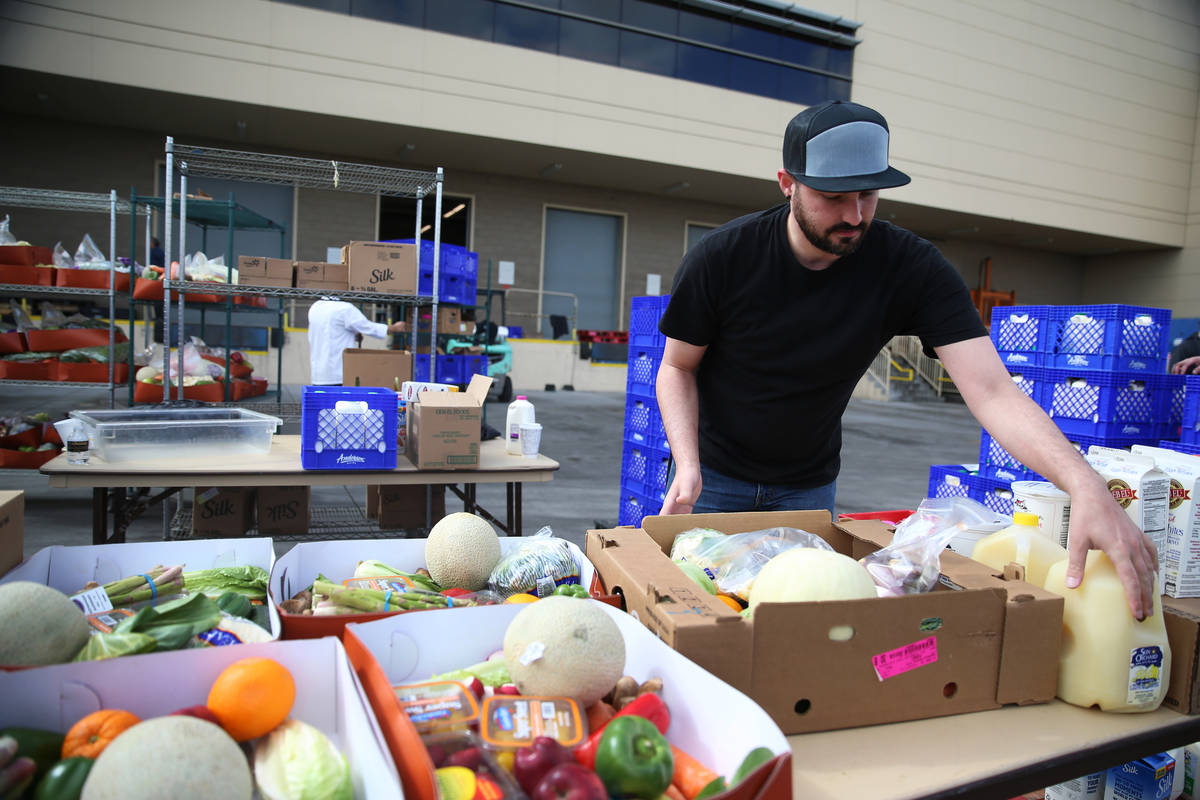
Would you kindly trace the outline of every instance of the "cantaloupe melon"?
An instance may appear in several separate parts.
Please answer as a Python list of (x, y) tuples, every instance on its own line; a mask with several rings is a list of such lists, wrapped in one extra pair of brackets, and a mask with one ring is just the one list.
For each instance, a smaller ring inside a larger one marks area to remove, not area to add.
[(89, 627), (81, 610), (63, 593), (51, 587), (29, 581), (15, 581), (0, 585), (0, 664), (15, 666), (40, 666), (67, 662), (73, 659), (86, 644), (89, 636)]
[(523, 695), (565, 696), (575, 698), (583, 708), (607, 694), (624, 673), (625, 644), (619, 628), (597, 601), (564, 596), (550, 596), (525, 606), (510, 622), (504, 637), (504, 662), (514, 683)]
[(444, 588), (459, 588), (471, 591), (481, 590), (487, 585), (488, 579), (501, 557), (500, 543), (496, 533), (487, 521), (473, 514), (457, 511), (446, 516), (433, 526), (426, 541), (425, 550), (426, 567), (434, 581)]
[(219, 798), (223, 800), (251, 800), (253, 783), (247, 758), (237, 743), (218, 726), (195, 717), (178, 715), (148, 719), (122, 732), (100, 754), (89, 773), (80, 800), (199, 800), (203, 798)]
[(830, 550), (801, 547), (794, 547), (776, 555), (762, 567), (751, 586), (749, 594), (749, 610), (752, 617), (758, 604), (765, 602), (797, 602), (842, 600), (878, 597), (875, 584), (866, 568), (852, 558)]

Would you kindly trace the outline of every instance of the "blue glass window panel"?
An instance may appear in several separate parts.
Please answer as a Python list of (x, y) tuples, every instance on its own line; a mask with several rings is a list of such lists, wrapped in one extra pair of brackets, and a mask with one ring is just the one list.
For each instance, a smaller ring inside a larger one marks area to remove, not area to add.
[(598, 19), (613, 21), (621, 21), (621, 0), (560, 0), (560, 8), (564, 11), (583, 15)]
[(728, 21), (686, 11), (680, 11), (678, 36), (708, 44), (726, 47), (730, 46), (732, 24)]
[(559, 0), (525, 0), (523, 1), (531, 5), (535, 5), (551, 9), (557, 9), (561, 6)]
[(559, 38), (559, 55), (571, 57), (611, 65), (617, 65), (619, 61), (620, 47), (619, 33), (616, 29), (600, 24), (581, 21), (563, 17), (560, 21)]
[(492, 37), (495, 4), (487, 0), (435, 0), (426, 4), (426, 28), (446, 33), (491, 41)]
[(725, 88), (728, 84), (731, 56), (726, 53), (692, 45), (678, 44), (678, 64), (675, 76), (681, 79)]
[(847, 48), (831, 48), (827, 50), (828, 56), (828, 70), (837, 74), (845, 76), (848, 78), (852, 76), (853, 66), (853, 49)]
[(502, 5), (498, 5), (496, 9), (494, 31), (494, 42), (551, 53), (558, 52), (558, 39), (559, 19), (556, 15), (534, 10)]
[(621, 21), (626, 24), (661, 33), (676, 34), (678, 29), (678, 13), (676, 9), (659, 5), (641, 0), (623, 0), (622, 6)]
[(350, 0), (350, 15), (393, 23), (419, 27), (423, 27), (424, 21), (424, 0)]
[(675, 71), (676, 43), (653, 36), (625, 31), (620, 31), (620, 59), (618, 64), (622, 67), (662, 75), (673, 76)]
[(740, 56), (731, 56), (729, 74), (728, 88), (738, 91), (772, 97), (777, 97), (780, 87), (781, 73), (785, 68), (775, 64)]
[(780, 56), (782, 60), (792, 64), (825, 70), (830, 69), (829, 62), (829, 56), (830, 48), (819, 44), (791, 37), (786, 37), (783, 42)]
[(751, 54), (772, 58), (781, 58), (782, 38), (780, 34), (742, 25), (733, 25), (731, 45), (734, 49)]
[[(782, 100), (807, 105), (818, 103), (826, 100), (849, 99), (848, 83), (796, 69), (783, 68), (778, 98)], [(839, 86), (846, 86), (845, 92), (841, 90)]]

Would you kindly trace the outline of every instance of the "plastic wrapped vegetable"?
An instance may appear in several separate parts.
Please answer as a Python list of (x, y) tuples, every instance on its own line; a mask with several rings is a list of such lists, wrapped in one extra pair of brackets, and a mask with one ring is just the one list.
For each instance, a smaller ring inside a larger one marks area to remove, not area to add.
[(688, 548), (686, 557), (674, 558), (676, 547), (672, 548), (673, 560), (695, 564), (709, 575), (719, 592), (749, 601), (750, 587), (761, 568), (776, 555), (794, 547), (807, 547), (828, 550), (833, 548), (818, 535), (785, 526), (717, 537), (705, 536), (701, 542)]
[(692, 528), (677, 535), (673, 542), (669, 557), (674, 561), (695, 561), (688, 556), (694, 556), (696, 552), (707, 547), (714, 541), (724, 540), (725, 536), (723, 532), (709, 528)]
[[(109, 346), (105, 344), (71, 349), (62, 352), (59, 356), (59, 361), (71, 363), (108, 363), (109, 357)], [(115, 344), (113, 348), (115, 363), (128, 363), (130, 344), (127, 342)]]
[(505, 597), (520, 593), (527, 593), (541, 597), (553, 594), (558, 586), (580, 583), (580, 571), (566, 540), (553, 536), (551, 528), (547, 526), (519, 544), (514, 550), (501, 558), (488, 579), (488, 589)]

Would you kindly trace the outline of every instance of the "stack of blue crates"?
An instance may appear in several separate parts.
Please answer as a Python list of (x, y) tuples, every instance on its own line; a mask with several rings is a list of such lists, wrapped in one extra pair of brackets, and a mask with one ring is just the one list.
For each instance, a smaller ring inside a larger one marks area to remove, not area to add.
[[(476, 301), (476, 292), (478, 276), (478, 254), (456, 245), (441, 243), (439, 251), (438, 301), (444, 303), (474, 305)], [(422, 239), (418, 269), (418, 296), (433, 297), (433, 264), (434, 246), (432, 241)], [(410, 238), (390, 241), (412, 244), (414, 240)]]
[[(1085, 306), (994, 306), (989, 334), (1011, 377), (1051, 418), (1068, 439), (1085, 455), (1090, 445), (1125, 448), (1133, 444), (1157, 444), (1160, 440), (1176, 438), (1184, 412), (1184, 383), (1181, 377), (1166, 374), (1171, 312), (1165, 309), (1114, 304)], [(959, 484), (969, 487), (967, 495), (1002, 513), (1012, 513), (1012, 481), (1044, 479), (1007, 453), (985, 429), (981, 433), (978, 468), (974, 474), (958, 465), (936, 465), (930, 468), (930, 497), (955, 496)]]
[[(438, 354), (436, 361), (437, 379), (433, 382), (460, 385), (470, 384), (471, 377), (476, 374), (487, 375), (489, 366), (488, 357), (484, 355), (464, 355), (460, 354), (446, 355)], [(429, 366), (430, 358), (428, 354), (417, 354), (414, 358), (414, 381), (429, 382)]]
[(644, 516), (657, 514), (661, 509), (667, 487), (667, 476), (670, 464), (670, 450), (656, 399), (655, 384), (665, 345), (665, 338), (658, 330), (658, 322), (669, 301), (669, 296), (633, 297), (630, 317), (627, 371), (627, 393), (624, 429), (619, 525), (639, 525)]

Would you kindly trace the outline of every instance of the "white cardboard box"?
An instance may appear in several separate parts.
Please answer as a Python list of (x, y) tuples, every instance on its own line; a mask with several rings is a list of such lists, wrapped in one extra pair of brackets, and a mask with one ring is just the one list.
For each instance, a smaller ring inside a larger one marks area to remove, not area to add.
[(371, 800), (403, 800), (398, 776), (377, 722), (348, 663), (343, 647), (335, 638), (287, 641), (174, 651), (93, 662), (64, 664), (0, 674), (0, 726), (25, 726), (64, 732), (84, 715), (103, 708), (125, 709), (144, 719), (168, 714), (181, 708), (204, 703), (214, 679), (232, 662), (247, 657), (268, 657), (288, 668), (296, 682), (296, 700), (290, 716), (315, 726), (329, 737), (349, 762), (356, 798)]
[[(286, 600), (312, 583), (319, 572), (335, 582), (352, 577), (359, 560), (375, 559), (401, 571), (412, 572), (425, 566), (425, 539), (376, 539), (312, 542), (299, 543), (277, 559), (271, 572), (270, 588), (273, 599), (278, 603)], [(595, 571), (593, 565), (576, 545), (568, 541), (567, 545), (580, 570), (580, 583), (585, 588), (590, 587)], [(534, 540), (530, 537), (499, 537), (502, 557), (520, 545)]]
[[(275, 562), (273, 543), (270, 538), (244, 538), (207, 540), (142, 542), (83, 546), (52, 546), (43, 548), (1, 578), (0, 583), (15, 581), (30, 581), (47, 585), (69, 595), (79, 592), (87, 582), (92, 581), (102, 584), (141, 573), (157, 565), (170, 566), (182, 563), (187, 571), (229, 566), (251, 565), (260, 567), (270, 573)], [(282, 627), (275, 605), (268, 603), (272, 638), (281, 637)]]
[[(791, 753), (790, 745), (778, 726), (754, 701), (667, 646), (633, 617), (597, 600), (581, 600), (601, 607), (616, 623), (626, 641), (625, 673), (642, 680), (657, 676), (663, 679), (663, 697), (672, 716), (666, 738), (722, 775), (731, 776), (750, 749), (762, 745), (778, 755)], [(486, 660), (489, 654), (501, 648), (508, 623), (523, 609), (523, 605), (501, 605), (395, 616), (366, 623), (351, 623), (346, 627), (370, 650), (394, 685), (424, 681), (430, 676)]]

